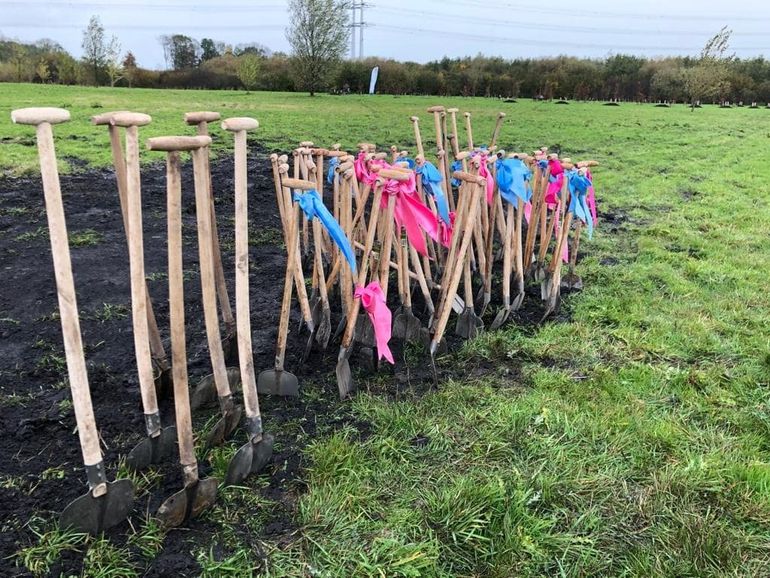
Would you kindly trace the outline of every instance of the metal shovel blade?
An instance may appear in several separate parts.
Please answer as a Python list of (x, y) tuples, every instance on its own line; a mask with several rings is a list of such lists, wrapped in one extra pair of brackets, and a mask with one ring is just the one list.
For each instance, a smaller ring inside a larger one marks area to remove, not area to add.
[(400, 306), (393, 314), (393, 319), (392, 336), (398, 339), (406, 339), (407, 327), (407, 323), (404, 306)]
[(158, 362), (153, 359), (153, 365), (155, 377), (154, 382), (157, 398), (163, 400), (171, 398), (173, 390), (173, 382), (171, 368)]
[(466, 307), (462, 314), (458, 317), (455, 328), (455, 334), (460, 337), (466, 339), (474, 338), (480, 332), (480, 328), (483, 329), (483, 321), (475, 315), (475, 313), (472, 307)]
[(326, 349), (331, 336), (331, 331), (330, 310), (328, 306), (322, 308), (320, 322), (318, 325), (318, 329), (316, 337), (316, 342), (320, 345), (322, 350)]
[[(202, 407), (214, 404), (218, 398), (214, 376), (212, 373), (201, 379), (191, 394), (190, 403), (191, 410), (194, 411)], [(227, 376), (231, 391), (235, 391), (240, 382), (240, 371), (238, 367), (227, 367)]]
[(516, 311), (520, 309), (525, 297), (525, 293), (523, 291), (516, 294), (512, 302), (511, 306), (511, 310)]
[(238, 426), (240, 422), (242, 414), (242, 406), (235, 405), (226, 410), (207, 435), (205, 445), (206, 449), (221, 445), (225, 440), (229, 438)]
[(291, 373), (284, 370), (278, 370), (272, 369), (260, 372), (257, 382), (257, 389), (259, 394), (275, 395), (285, 397), (299, 397), (299, 386), (297, 378)]
[(420, 337), (420, 332), (422, 328), (422, 325), (419, 319), (414, 315), (411, 307), (405, 307), (406, 331), (405, 339), (408, 341), (418, 341)]
[[(308, 338), (300, 363), (303, 365), (308, 358), (312, 350), (312, 344), (317, 338), (322, 320), (322, 305), (320, 299), (317, 297), (311, 296), (310, 300), (311, 316), (313, 327)], [(312, 294), (315, 295), (315, 290)]]
[(349, 352), (348, 348), (341, 347), (338, 357), (338, 361), (335, 370), (340, 399), (344, 399), (348, 397), (354, 388), (352, 377), (348, 360)]
[(354, 340), (358, 343), (365, 347), (374, 348), (376, 345), (376, 338), (374, 329), (368, 315), (369, 314), (359, 314), (357, 320), (355, 329)]
[(237, 485), (250, 475), (259, 473), (265, 467), (272, 457), (274, 439), (272, 435), (268, 434), (263, 434), (262, 438), (255, 443), (250, 441), (245, 444), (238, 450), (229, 463), (227, 473), (224, 482), (225, 485)]
[(157, 511), (157, 515), (162, 527), (167, 528), (179, 527), (187, 521), (196, 517), (203, 511), (211, 506), (215, 501), (218, 484), (216, 478), (206, 478), (189, 485), (165, 500)]
[(157, 437), (146, 437), (135, 446), (129, 453), (126, 460), (127, 467), (133, 471), (141, 471), (153, 464), (161, 463), (170, 459), (174, 456), (177, 448), (177, 432), (175, 426), (163, 428)]
[(510, 314), (511, 310), (510, 306), (500, 309), (494, 319), (490, 326), (490, 330), (496, 330), (500, 328), (507, 320)]
[(134, 501), (134, 486), (128, 478), (106, 483), (107, 489), (106, 493), (98, 497), (94, 497), (91, 491), (71, 502), (61, 514), (59, 523), (60, 529), (72, 529), (79, 532), (95, 535), (118, 524), (124, 520), (132, 510)]
[(225, 334), (222, 340), (222, 347), (226, 366), (238, 366), (237, 330), (235, 325), (225, 327)]
[(561, 282), (561, 286), (570, 290), (579, 291), (583, 289), (583, 284), (582, 280), (580, 276), (574, 273), (570, 272), (562, 278)]

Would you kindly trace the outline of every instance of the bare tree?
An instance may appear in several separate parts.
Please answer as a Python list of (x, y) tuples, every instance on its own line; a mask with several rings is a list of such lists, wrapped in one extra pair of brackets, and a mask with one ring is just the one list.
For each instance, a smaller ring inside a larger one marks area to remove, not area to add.
[(107, 46), (105, 42), (105, 31), (98, 16), (92, 16), (86, 29), (84, 30), (82, 44), (84, 62), (91, 68), (93, 76), (94, 84), (98, 84), (99, 72), (105, 62), (107, 55)]
[(319, 90), (324, 88), (331, 70), (345, 52), (349, 36), (348, 19), (349, 4), (347, 0), (289, 0), (290, 24), (286, 31), (286, 36), (292, 48), (293, 61), (295, 66), (300, 87), (309, 90), (311, 97)]
[(106, 59), (105, 58), (106, 69), (110, 82), (110, 86), (114, 87), (117, 81), (121, 80), (124, 75), (124, 71), (121, 60), (121, 46), (116, 36), (113, 35), (107, 48)]
[(695, 65), (684, 71), (684, 86), (692, 111), (700, 101), (715, 98), (725, 92), (729, 85), (729, 63), (735, 58), (734, 54), (730, 55), (726, 54), (729, 49), (729, 42), (732, 31), (725, 26), (706, 43)]

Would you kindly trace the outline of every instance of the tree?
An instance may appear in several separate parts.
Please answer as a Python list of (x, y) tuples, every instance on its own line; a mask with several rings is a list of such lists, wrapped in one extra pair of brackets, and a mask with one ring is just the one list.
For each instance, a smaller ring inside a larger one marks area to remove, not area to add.
[(189, 69), (196, 67), (199, 63), (199, 59), (201, 51), (201, 45), (194, 39), (188, 36), (180, 34), (175, 34), (170, 36), (166, 35), (160, 37), (160, 41), (163, 48), (167, 69), (169, 62), (175, 70)]
[(136, 58), (130, 50), (126, 55), (122, 63), (122, 67), (124, 72), (124, 76), (128, 82), (129, 88), (131, 88), (136, 77), (137, 72), (137, 68)]
[(83, 33), (82, 47), (83, 51), (83, 59), (85, 63), (92, 70), (94, 84), (98, 84), (99, 72), (105, 62), (107, 55), (107, 46), (105, 43), (105, 30), (97, 16), (92, 16), (87, 27)]
[(248, 92), (249, 91), (256, 89), (260, 67), (260, 58), (253, 54), (249, 53), (243, 55), (238, 58), (238, 68), (237, 72), (238, 78)]
[(311, 96), (324, 87), (332, 70), (346, 50), (349, 36), (347, 0), (289, 0), (290, 25), (286, 31), (286, 36), (292, 48), (293, 61), (300, 86), (309, 91)]
[(48, 64), (45, 60), (41, 60), (38, 64), (36, 68), (36, 76), (40, 79), (41, 83), (46, 83), (50, 79), (51, 75), (50, 70)]
[(205, 62), (221, 55), (220, 51), (218, 49), (217, 44), (213, 39), (207, 38), (203, 38), (200, 43), (201, 53), (201, 62)]
[(16, 72), (16, 82), (22, 82), (22, 73), (25, 63), (27, 55), (27, 50), (25, 46), (19, 43), (14, 43), (12, 50), (12, 56), (11, 60), (14, 65)]
[(116, 36), (113, 35), (108, 46), (105, 60), (107, 73), (110, 81), (110, 86), (114, 87), (117, 81), (121, 80), (124, 75), (124, 70), (120, 59), (121, 53), (121, 46)]
[(706, 43), (695, 65), (685, 70), (684, 79), (684, 86), (692, 111), (699, 101), (716, 98), (729, 89), (728, 75), (729, 71), (729, 63), (734, 59), (734, 55), (726, 56), (732, 31), (725, 26)]

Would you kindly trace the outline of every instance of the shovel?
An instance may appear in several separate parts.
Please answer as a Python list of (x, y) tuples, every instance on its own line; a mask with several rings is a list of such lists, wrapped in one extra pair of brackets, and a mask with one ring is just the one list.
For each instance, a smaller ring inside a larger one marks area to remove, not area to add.
[(567, 289), (579, 291), (583, 289), (583, 283), (581, 277), (575, 273), (576, 262), (582, 226), (582, 221), (578, 219), (575, 229), (571, 250), (569, 268), (569, 272), (561, 281), (561, 285)]
[(511, 310), (510, 291), (512, 267), (512, 246), (513, 242), (515, 221), (513, 204), (508, 203), (506, 211), (505, 230), (505, 234), (503, 240), (504, 249), (503, 258), (503, 307), (499, 310), (490, 327), (491, 330), (497, 330), (505, 323), (510, 315)]
[(457, 318), (455, 329), (455, 334), (464, 339), (471, 339), (477, 336), (484, 328), (483, 320), (477, 316), (474, 309), (473, 300), (472, 278), (470, 266), (470, 260), (466, 258), (463, 267), (464, 275), (465, 309)]
[[(419, 319), (413, 314), (408, 260), (409, 260), (407, 245), (409, 244), (407, 239), (398, 243), (397, 252), (400, 257), (399, 262), (400, 267), (401, 295), (402, 307), (400, 313), (394, 317), (393, 328), (393, 335), (398, 338), (408, 341), (416, 341), (420, 340), (421, 323)], [(429, 306), (432, 316), (432, 302)], [(429, 294), (427, 290), (427, 284), (425, 284), (425, 291)]]
[(515, 311), (521, 307), (525, 296), (524, 285), (523, 251), (522, 242), (524, 207), (524, 201), (519, 197), (517, 204), (515, 228), (513, 241), (514, 245), (514, 278), (516, 290), (516, 294), (511, 303), (511, 309)]
[(108, 483), (99, 443), (87, 376), (70, 255), (53, 138), (52, 125), (68, 121), (71, 117), (68, 111), (56, 108), (27, 108), (13, 111), (11, 115), (13, 123), (36, 126), (38, 150), (54, 267), (68, 374), (79, 439), (89, 487), (89, 491), (69, 504), (61, 514), (59, 527), (95, 535), (123, 521), (132, 510), (134, 499), (134, 486), (127, 478)]
[[(354, 387), (348, 359), (350, 355), (361, 301), (358, 297), (351, 301), (351, 305), (346, 317), (347, 322), (341, 345), (335, 370), (340, 398), (344, 399), (349, 396)], [(383, 182), (378, 180), (374, 192), (374, 196), (367, 231), (366, 240), (358, 273), (357, 285), (363, 287), (365, 284), (369, 267), (369, 258), (373, 245), (379, 218), (380, 206), (383, 190)], [(382, 170), (379, 174), (384, 177)]]
[(469, 205), (466, 217), (461, 222), (462, 238), (457, 249), (454, 263), (448, 262), (446, 267), (453, 266), (446, 282), (446, 287), (442, 287), (442, 292), (446, 290), (445, 296), (439, 309), (439, 314), (429, 348), (435, 385), (438, 386), (438, 377), (435, 365), (435, 357), (442, 339), (451, 311), (450, 303), (457, 291), (461, 277), (463, 273), (463, 268), (473, 235), (473, 227), (467, 225), (474, 222), (479, 208), (482, 191), (486, 184), (485, 179), (456, 170), (452, 177), (463, 182), (465, 186), (473, 186), (473, 190), (468, 193), (466, 202), (458, 201), (458, 205)]
[(168, 256), (169, 305), (172, 351), (172, 365), (176, 422), (178, 433), (180, 463), (183, 476), (183, 488), (166, 499), (156, 513), (163, 528), (179, 527), (215, 503), (218, 481), (213, 478), (199, 479), (198, 468), (195, 453), (189, 398), (185, 333), (181, 198), (181, 172), (179, 151), (190, 151), (197, 152), (211, 142), (208, 137), (194, 137), (162, 137), (148, 141), (148, 148), (167, 152)]
[(273, 436), (263, 433), (252, 350), (249, 297), (248, 219), (247, 172), (247, 130), (255, 130), (258, 126), (258, 121), (250, 118), (229, 118), (222, 123), (222, 129), (234, 132), (235, 144), (235, 224), (236, 270), (235, 289), (237, 330), (240, 368), (243, 385), (243, 394), (246, 417), (244, 425), (249, 439), (236, 453), (230, 461), (225, 479), (225, 485), (238, 484), (251, 474), (255, 474), (262, 470), (272, 457), (273, 447)]
[[(170, 391), (171, 368), (164, 348), (153, 309), (148, 287), (145, 281), (147, 310), (147, 320), (150, 343), (150, 348), (155, 376), (155, 387), (159, 397), (165, 398)], [(121, 211), (127, 242), (130, 242), (128, 222), (126, 191), (127, 185), (126, 164), (120, 139), (118, 127), (110, 123), (111, 119), (118, 112), (111, 112), (91, 117), (91, 123), (97, 126), (104, 125), (108, 127)]]
[[(210, 211), (212, 254), (215, 276), (217, 297), (222, 314), (222, 318), (225, 326), (225, 334), (221, 343), (226, 364), (236, 363), (237, 349), (236, 326), (229, 298), (222, 261), (215, 209), (214, 196), (209, 167), (209, 150), (206, 146), (205, 162), (206, 170), (209, 176), (207, 185), (208, 189)], [(184, 113), (184, 121), (189, 125), (195, 125), (199, 136), (208, 136), (208, 123), (220, 120), (221, 116), (219, 112), (204, 111)]]
[[(204, 315), (209, 351), (213, 372), (213, 379), (222, 416), (209, 433), (206, 442), (206, 447), (219, 445), (232, 434), (240, 421), (242, 408), (233, 403), (228, 373), (226, 368), (217, 312), (217, 300), (215, 284), (215, 268), (213, 255), (211, 209), (208, 185), (210, 181), (208, 166), (208, 146), (192, 149), (200, 266)], [(203, 397), (206, 391), (210, 391), (209, 380), (205, 380), (196, 387), (195, 397)]]
[(561, 254), (564, 243), (568, 243), (568, 238), (569, 230), (573, 216), (571, 212), (567, 212), (559, 238), (554, 251), (552, 266), (543, 283), (546, 306), (541, 322), (544, 320), (556, 310), (559, 302), (560, 292), (560, 277), (562, 262)]
[(146, 114), (124, 112), (113, 115), (110, 121), (112, 127), (124, 127), (126, 132), (125, 202), (127, 215), (126, 229), (129, 242), (129, 259), (133, 330), (139, 382), (146, 427), (147, 437), (130, 451), (127, 458), (127, 464), (133, 471), (141, 471), (153, 464), (164, 462), (172, 457), (176, 449), (176, 427), (162, 428), (155, 387), (153, 381), (153, 367), (150, 346), (146, 279), (145, 275), (138, 132), (138, 127), (148, 124), (152, 119)]
[[(259, 393), (265, 394), (295, 397), (299, 396), (299, 386), (297, 378), (294, 374), (284, 370), (284, 360), (287, 341), (295, 265), (299, 255), (299, 237), (300, 205), (294, 202), (291, 212), (286, 211), (286, 218), (288, 227), (287, 242), (287, 264), (282, 299), (275, 364), (273, 369), (263, 371), (258, 375), (257, 388)], [(283, 187), (304, 190), (312, 190), (316, 187), (314, 182), (296, 179), (284, 178), (281, 183)]]

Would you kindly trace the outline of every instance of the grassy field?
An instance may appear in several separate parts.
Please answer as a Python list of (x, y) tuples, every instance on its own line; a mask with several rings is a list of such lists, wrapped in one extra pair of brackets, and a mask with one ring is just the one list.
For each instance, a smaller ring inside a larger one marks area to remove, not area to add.
[[(571, 321), (486, 333), (453, 355), (451, 363), (491, 368), (466, 381), (444, 383), (436, 394), (395, 400), (362, 393), (345, 410), (372, 426), (364, 439), (345, 428), (312, 441), (306, 491), (295, 508), (301, 532), (291, 544), (264, 544), (269, 563), (260, 572), (268, 576), (484, 576), (770, 576), (770, 312), (767, 184), (770, 174), (765, 154), (770, 146), (770, 110), (661, 108), (629, 104), (609, 108), (596, 104), (502, 103), (492, 100), (401, 97), (343, 97), (227, 92), (122, 90), (3, 85), (0, 94), (0, 169), (14, 175), (31, 172), (37, 162), (29, 128), (10, 125), (10, 109), (34, 105), (64, 106), (73, 112), (73, 122), (57, 128), (59, 154), (99, 165), (109, 163), (106, 131), (86, 122), (91, 113), (124, 108), (152, 113), (154, 121), (141, 136), (191, 132), (180, 120), (186, 110), (215, 109), (226, 115), (254, 115), (262, 125), (254, 139), (269, 148), (283, 148), (304, 139), (350, 147), (362, 140), (409, 146), (412, 140), (408, 115), (421, 114), (426, 141), (432, 131), (426, 107), (437, 102), (473, 112), (478, 142), (488, 138), (497, 110), (508, 112), (500, 143), (508, 150), (550, 146), (574, 158), (595, 158), (603, 164), (595, 173), (602, 221), (579, 269), (587, 288), (565, 302)], [(59, 538), (66, 546), (93, 551), (103, 575), (131, 575), (131, 560), (112, 555), (102, 541), (71, 543), (50, 531), (40, 543), (22, 550), (19, 564), (37, 564)], [(257, 562), (251, 545), (227, 542), (232, 558), (200, 557), (206, 576), (245, 576)], [(258, 511), (228, 512), (228, 516), (258, 518)], [(226, 532), (212, 541), (227, 543)]]

